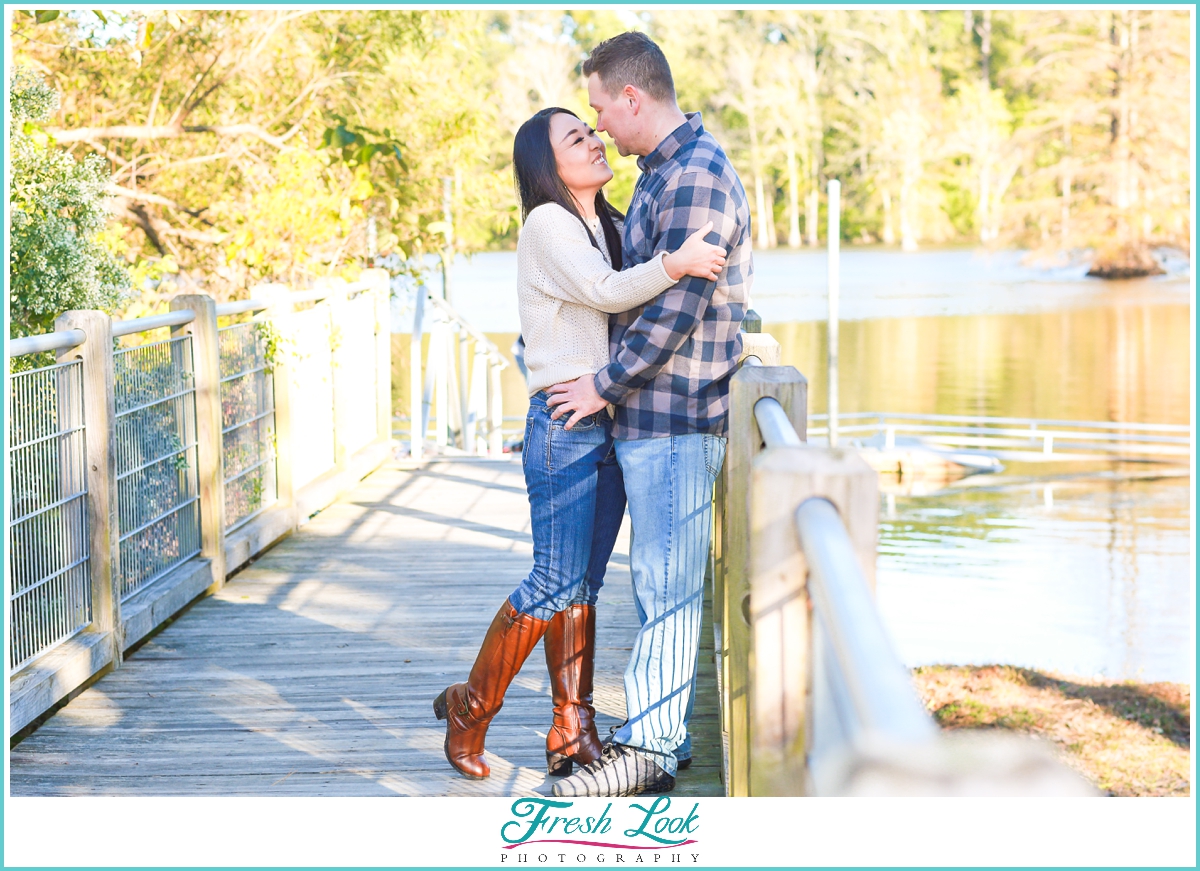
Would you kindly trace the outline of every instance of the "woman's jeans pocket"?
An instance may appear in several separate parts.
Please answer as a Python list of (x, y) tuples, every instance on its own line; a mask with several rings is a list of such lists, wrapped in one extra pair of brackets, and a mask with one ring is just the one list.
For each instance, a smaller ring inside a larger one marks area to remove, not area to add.
[(544, 620), (571, 604), (582, 602), (594, 603), (624, 510), (624, 487), (613, 451), (611, 427), (607, 414), (588, 415), (567, 431), (565, 417), (553, 422), (544, 391), (532, 397), (527, 423), (523, 462), (530, 505), (534, 548), (534, 568), (509, 598), (516, 609)]

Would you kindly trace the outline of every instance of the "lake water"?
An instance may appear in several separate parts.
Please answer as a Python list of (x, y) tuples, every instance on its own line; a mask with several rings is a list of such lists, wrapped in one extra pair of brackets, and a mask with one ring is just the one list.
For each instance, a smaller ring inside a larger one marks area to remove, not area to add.
[[(1191, 551), (1192, 493), (1188, 474), (1147, 478), (1153, 467), (1010, 466), (1000, 475), (970, 478), (931, 496), (882, 496), (876, 595), (901, 656), (909, 665), (1006, 663), (1079, 676), (1189, 682), (1194, 670), (1194, 564)], [(1187, 259), (1171, 258), (1166, 276), (1117, 283), (1086, 278), (1081, 264), (1045, 269), (1026, 264), (1019, 253), (954, 250), (916, 252), (851, 248), (841, 253), (840, 410), (962, 414), (1189, 424), (1191, 417), (1191, 275)], [(783, 349), (784, 360), (808, 377), (810, 413), (826, 408), (825, 254), (817, 251), (756, 253), (753, 305)], [(516, 255), (493, 252), (455, 263), (452, 287), (455, 307), (506, 350), (519, 330), (515, 301)], [(505, 416), (524, 415), (524, 386), (511, 366), (505, 384)]]

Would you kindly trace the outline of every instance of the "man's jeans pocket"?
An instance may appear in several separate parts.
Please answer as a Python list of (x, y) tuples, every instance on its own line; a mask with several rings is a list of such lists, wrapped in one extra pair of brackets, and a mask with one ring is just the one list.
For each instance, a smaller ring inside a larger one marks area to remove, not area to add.
[(714, 480), (719, 476), (725, 455), (727, 443), (726, 439), (718, 436), (706, 435), (704, 439), (704, 449), (706, 468), (709, 474)]

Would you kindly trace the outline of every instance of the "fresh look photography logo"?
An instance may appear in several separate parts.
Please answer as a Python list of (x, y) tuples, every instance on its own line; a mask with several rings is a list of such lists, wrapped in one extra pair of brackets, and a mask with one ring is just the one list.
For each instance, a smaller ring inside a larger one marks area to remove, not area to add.
[(524, 798), (516, 800), (510, 808), (510, 817), (501, 825), (500, 834), (502, 842), (500, 863), (505, 865), (590, 864), (646, 864), (669, 865), (699, 864), (700, 853), (696, 850), (699, 821), (699, 802), (673, 804), (669, 796), (662, 795), (651, 799), (643, 798), (623, 806), (607, 801), (602, 808), (598, 801), (580, 809), (575, 802), (545, 798)]

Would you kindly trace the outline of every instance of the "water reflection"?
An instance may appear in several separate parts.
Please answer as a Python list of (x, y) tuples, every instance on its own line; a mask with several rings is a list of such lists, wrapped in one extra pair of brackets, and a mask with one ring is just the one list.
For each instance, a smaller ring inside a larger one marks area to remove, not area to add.
[[(1119, 679), (1191, 681), (1192, 644), (1190, 633), (1192, 567), (1189, 534), (1190, 487), (1187, 477), (1152, 482), (1078, 476), (1072, 467), (1011, 468), (987, 488), (955, 488), (927, 496), (905, 495), (905, 486), (885, 486), (878, 567), (879, 600), (905, 660), (912, 665), (938, 663), (1002, 663)], [(1188, 424), (1190, 404), (1189, 306), (1122, 303), (1049, 312), (873, 319), (842, 323), (839, 398), (843, 411), (890, 411)], [(782, 344), (784, 360), (809, 376), (809, 410), (822, 412), (826, 406), (825, 324), (791, 323), (765, 326)], [(1014, 475), (1032, 475), (1042, 480), (1005, 486)]]
[(881, 508), (877, 595), (888, 625), (906, 663), (1014, 664), (1084, 676), (1097, 675), (1118, 679), (1190, 681), (1192, 676), (1190, 517), (1190, 487), (1187, 477), (1134, 481), (1119, 475), (1034, 480), (961, 488), (926, 497), (891, 496)]
[[(1189, 422), (1189, 307), (1185, 305), (1139, 305), (1129, 304), (1037, 313), (871, 319), (840, 324), (839, 395), (841, 411), (885, 411), (1168, 423)], [(763, 328), (781, 342), (784, 363), (795, 366), (809, 379), (809, 411), (824, 412), (827, 402), (827, 331), (823, 322), (766, 324)]]

